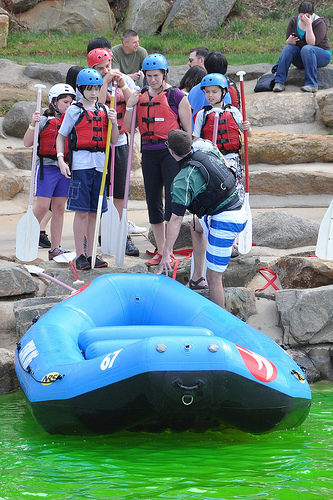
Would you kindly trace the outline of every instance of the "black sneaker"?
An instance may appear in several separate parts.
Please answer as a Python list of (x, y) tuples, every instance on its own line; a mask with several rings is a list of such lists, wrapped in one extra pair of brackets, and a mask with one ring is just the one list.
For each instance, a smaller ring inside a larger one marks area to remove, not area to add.
[(128, 234), (127, 236), (126, 247), (125, 251), (125, 255), (130, 256), (139, 256), (139, 249), (134, 245), (130, 236)]
[(51, 248), (51, 243), (49, 239), (48, 240), (48, 236), (45, 231), (40, 231), (39, 244), (40, 247), (45, 248)]
[[(102, 260), (97, 256), (96, 255), (95, 266), (93, 267), (98, 268), (104, 268), (108, 267), (108, 263), (107, 262)], [(89, 264), (89, 265), (91, 269), (91, 264), (92, 258), (90, 255), (88, 258), (87, 256), (87, 260)]]
[(81, 270), (90, 270), (91, 268), (91, 263), (89, 262), (84, 254), (81, 254), (80, 256), (76, 258), (76, 269)]
[(232, 249), (231, 258), (234, 258), (239, 256), (239, 254), (238, 247), (235, 245), (233, 245)]

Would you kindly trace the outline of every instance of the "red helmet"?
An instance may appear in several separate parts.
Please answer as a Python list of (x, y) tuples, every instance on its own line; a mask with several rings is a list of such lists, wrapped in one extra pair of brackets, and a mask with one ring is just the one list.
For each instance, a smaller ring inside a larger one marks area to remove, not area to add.
[(87, 61), (88, 67), (93, 68), (95, 65), (105, 61), (110, 60), (112, 61), (113, 57), (112, 58), (112, 53), (105, 49), (99, 48), (90, 51), (87, 56)]

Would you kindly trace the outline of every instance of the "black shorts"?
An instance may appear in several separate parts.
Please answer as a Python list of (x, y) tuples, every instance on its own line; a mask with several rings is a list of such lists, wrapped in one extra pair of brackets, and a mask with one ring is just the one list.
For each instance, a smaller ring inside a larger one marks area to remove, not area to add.
[(123, 145), (115, 147), (115, 156), (114, 179), (114, 187), (113, 194), (114, 198), (119, 199), (124, 199), (125, 186), (126, 178), (127, 167), (129, 148), (128, 144)]

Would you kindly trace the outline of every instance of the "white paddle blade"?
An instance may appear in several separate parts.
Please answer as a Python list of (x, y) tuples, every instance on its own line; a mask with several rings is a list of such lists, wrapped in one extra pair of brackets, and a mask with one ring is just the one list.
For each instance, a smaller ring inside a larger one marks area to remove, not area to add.
[(249, 201), (249, 193), (245, 193), (244, 207), (246, 211), (248, 219), (245, 228), (239, 233), (238, 246), (239, 251), (241, 254), (245, 254), (249, 253), (252, 247), (252, 216)]
[(319, 230), (316, 247), (315, 254), (318, 258), (325, 260), (333, 260), (333, 198), (331, 203), (324, 216), (321, 223)]
[(110, 197), (108, 204), (108, 211), (102, 215), (101, 224), (101, 249), (103, 253), (107, 255), (116, 255), (117, 237), (120, 221), (119, 215), (118, 211), (113, 202), (113, 197)]
[(126, 248), (127, 232), (127, 209), (124, 208), (122, 213), (122, 217), (120, 223), (118, 233), (117, 244), (117, 248), (115, 258), (115, 263), (117, 267), (122, 267), (124, 264), (125, 252)]
[(39, 274), (44, 272), (44, 269), (41, 268), (37, 266), (33, 265), (24, 265), (24, 266), (28, 271), (30, 274), (34, 274), (39, 275)]
[(53, 260), (59, 263), (65, 263), (67, 264), (75, 259), (76, 255), (76, 252), (67, 252), (54, 257), (53, 256)]
[(27, 212), (20, 220), (17, 226), (16, 235), (16, 256), (20, 261), (25, 262), (30, 262), (36, 259), (38, 255), (38, 250), (40, 231), (40, 227), (39, 223), (37, 219), (33, 213), (32, 205), (29, 205)]

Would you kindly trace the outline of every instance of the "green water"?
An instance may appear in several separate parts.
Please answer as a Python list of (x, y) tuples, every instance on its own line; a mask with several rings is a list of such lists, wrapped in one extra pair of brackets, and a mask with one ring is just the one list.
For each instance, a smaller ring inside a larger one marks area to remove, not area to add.
[(178, 434), (167, 432), (156, 434), (123, 432), (117, 435), (92, 437), (72, 437), (48, 435), (40, 428), (31, 415), (21, 392), (0, 397), (0, 500), (44, 498), (49, 500), (114, 499), (175, 499), (228, 500), (233, 499), (294, 500), (333, 500), (333, 384), (322, 382), (313, 386), (313, 403), (309, 417), (300, 428), (259, 436), (254, 436), (233, 431), (196, 434), (190, 432)]

